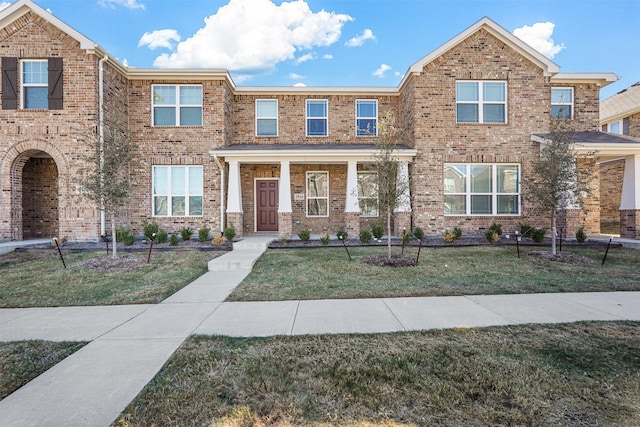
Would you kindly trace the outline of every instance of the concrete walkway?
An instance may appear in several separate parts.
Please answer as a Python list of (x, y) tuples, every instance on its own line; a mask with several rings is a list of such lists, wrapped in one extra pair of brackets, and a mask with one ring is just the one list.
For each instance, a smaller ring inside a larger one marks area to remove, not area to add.
[(273, 237), (251, 237), (235, 244), (233, 251), (209, 262), (209, 272), (158, 305), (0, 309), (0, 341), (31, 339), (54, 340), (86, 340), (90, 343), (0, 402), (0, 417), (3, 426), (109, 426), (160, 369), (182, 342), (191, 334), (211, 334), (235, 336), (254, 336), (390, 332), (461, 327), (568, 322), (587, 320), (640, 320), (640, 292), (582, 293), (374, 299), (262, 302), (223, 302), (231, 291), (246, 277), (254, 264)]

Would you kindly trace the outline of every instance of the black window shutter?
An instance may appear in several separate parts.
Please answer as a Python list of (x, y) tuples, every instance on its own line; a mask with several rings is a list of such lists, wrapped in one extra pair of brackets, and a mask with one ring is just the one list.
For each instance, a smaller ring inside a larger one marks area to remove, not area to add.
[(2, 75), (2, 108), (7, 110), (12, 109), (17, 109), (17, 90), (18, 68), (18, 62), (16, 57), (2, 57), (1, 61)]
[(48, 58), (48, 108), (52, 110), (58, 110), (63, 108), (63, 73), (62, 58), (58, 57)]

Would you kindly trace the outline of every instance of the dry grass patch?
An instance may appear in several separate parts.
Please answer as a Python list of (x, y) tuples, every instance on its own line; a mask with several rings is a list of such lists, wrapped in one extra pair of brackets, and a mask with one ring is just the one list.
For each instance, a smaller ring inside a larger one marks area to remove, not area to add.
[(116, 426), (157, 425), (270, 425), (317, 426), (466, 425), (640, 425), (640, 322), (591, 322), (548, 326), (521, 326), (372, 335), (313, 336), (249, 339), (197, 336), (188, 340), (126, 410)]

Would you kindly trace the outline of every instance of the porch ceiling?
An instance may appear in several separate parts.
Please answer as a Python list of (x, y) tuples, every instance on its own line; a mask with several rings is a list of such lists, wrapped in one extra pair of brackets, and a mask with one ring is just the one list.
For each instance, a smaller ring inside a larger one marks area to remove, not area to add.
[[(349, 161), (371, 162), (379, 151), (378, 147), (374, 144), (235, 144), (215, 149), (209, 152), (215, 157), (224, 157), (225, 161), (237, 161), (241, 163), (277, 163), (281, 161), (289, 161), (293, 163), (345, 163)], [(403, 145), (399, 145), (392, 155), (400, 161), (412, 161), (417, 153), (416, 149)]]
[[(599, 162), (636, 155), (640, 155), (640, 138), (634, 138), (628, 136), (596, 131), (584, 131), (580, 132), (570, 132), (566, 133), (567, 138), (574, 143), (574, 148), (578, 154), (585, 154), (594, 153)], [(532, 134), (532, 141), (544, 144), (550, 142), (551, 138), (551, 133)]]

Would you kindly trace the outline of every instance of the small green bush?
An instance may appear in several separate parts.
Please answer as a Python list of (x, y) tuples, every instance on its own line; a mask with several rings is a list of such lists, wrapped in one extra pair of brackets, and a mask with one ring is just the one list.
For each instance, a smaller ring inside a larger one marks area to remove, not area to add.
[(149, 240), (154, 240), (154, 232), (156, 235), (156, 239), (159, 229), (159, 228), (158, 224), (154, 221), (150, 223), (145, 220), (144, 222), (143, 220), (143, 235)]
[(180, 231), (181, 236), (183, 241), (185, 241), (190, 240), (193, 234), (194, 233), (192, 229), (188, 227), (183, 227)]
[(165, 243), (168, 241), (169, 237), (167, 232), (163, 230), (159, 229), (157, 233), (156, 238), (157, 243)]
[(280, 244), (284, 244), (288, 241), (287, 237), (283, 236), (280, 236), (279, 238), (279, 242)]
[(129, 230), (128, 229), (118, 228), (116, 230), (116, 242), (123, 242), (124, 238), (129, 232)]
[(461, 238), (462, 236), (462, 231), (460, 227), (454, 227), (452, 232), (453, 232), (454, 235), (456, 240)]
[(422, 240), (424, 236), (424, 232), (420, 227), (416, 227), (413, 231), (413, 235), (419, 240)]
[(536, 229), (529, 224), (520, 222), (520, 233), (522, 237), (531, 237), (532, 231)]
[(489, 229), (485, 232), (485, 236), (488, 241), (492, 243), (496, 243), (499, 239), (500, 238), (500, 234), (495, 231), (496, 230)]
[(379, 224), (372, 224), (371, 228), (371, 232), (374, 238), (378, 240), (382, 237), (384, 233), (384, 229), (383, 225)]
[(330, 239), (330, 238), (329, 234), (325, 232), (321, 235), (320, 239), (323, 245), (327, 245), (329, 243)]
[(370, 243), (372, 238), (372, 234), (368, 230), (364, 229), (366, 230), (361, 230), (359, 234), (360, 241), (363, 243)]
[(451, 231), (446, 231), (443, 235), (443, 239), (445, 243), (453, 243), (456, 239), (455, 233)]
[(198, 239), (200, 242), (204, 242), (208, 240), (211, 229), (207, 227), (203, 227), (198, 230)]
[(501, 225), (494, 222), (489, 228), (488, 231), (494, 232), (498, 234), (499, 236), (502, 235), (502, 227)]
[(116, 232), (116, 241), (118, 242), (122, 242), (124, 245), (129, 246), (134, 244), (135, 242), (135, 235), (133, 234), (132, 233), (130, 229), (126, 229), (122, 228), (124, 229), (117, 229)]
[(305, 242), (309, 241), (310, 237), (310, 230), (306, 229), (302, 229), (298, 234), (298, 236), (301, 240)]
[(232, 226), (225, 228), (224, 233), (225, 238), (229, 241), (232, 241), (233, 239), (236, 235), (236, 231), (234, 227)]
[(544, 240), (545, 235), (545, 231), (544, 229), (540, 229), (532, 228), (530, 235), (531, 239), (536, 243), (542, 243)]
[(587, 237), (583, 227), (580, 227), (576, 232), (576, 238), (577, 242), (581, 244), (585, 242)]
[(400, 237), (404, 244), (405, 244), (409, 243), (413, 236), (411, 232), (405, 229), (400, 233)]
[(176, 233), (172, 233), (169, 242), (171, 246), (177, 246), (179, 243), (179, 239), (177, 234)]
[(336, 233), (336, 235), (339, 240), (346, 240), (348, 236), (348, 234), (345, 230), (341, 229)]

